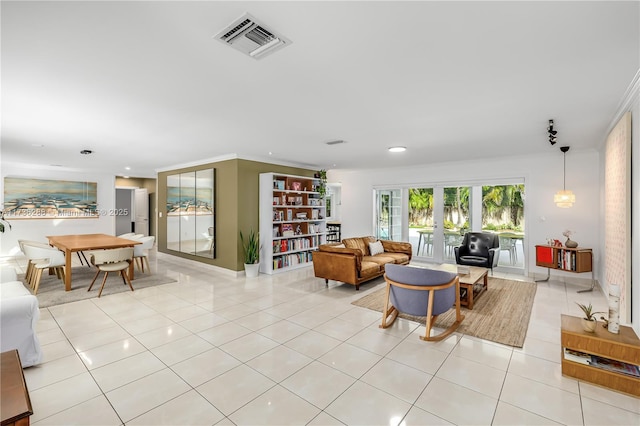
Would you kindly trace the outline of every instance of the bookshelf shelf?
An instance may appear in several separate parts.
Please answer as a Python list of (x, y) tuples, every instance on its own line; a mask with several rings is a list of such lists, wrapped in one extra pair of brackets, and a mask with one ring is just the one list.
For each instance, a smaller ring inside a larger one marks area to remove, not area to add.
[(640, 376), (636, 375), (640, 370), (640, 341), (631, 328), (626, 326), (621, 326), (618, 334), (610, 333), (599, 324), (594, 333), (585, 332), (582, 328), (580, 318), (561, 314), (562, 374), (638, 397), (640, 396)]
[(324, 244), (326, 239), (326, 210), (324, 198), (316, 190), (320, 184), (320, 179), (308, 177), (273, 173), (262, 173), (260, 177), (260, 242), (261, 246), (260, 263), (260, 273), (272, 274), (307, 266), (311, 265), (313, 254), (320, 244)]

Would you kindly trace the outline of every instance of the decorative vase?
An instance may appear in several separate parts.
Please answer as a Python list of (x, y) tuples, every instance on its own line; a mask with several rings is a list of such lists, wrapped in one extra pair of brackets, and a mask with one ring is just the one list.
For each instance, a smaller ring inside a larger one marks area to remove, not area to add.
[(609, 303), (608, 324), (607, 328), (609, 332), (616, 334), (620, 333), (619, 332), (619, 321), (620, 299), (620, 286), (615, 284), (610, 284), (609, 289)]
[(574, 241), (569, 238), (568, 237), (565, 243), (565, 246), (568, 248), (574, 248), (578, 247), (578, 243)]
[(597, 322), (594, 318), (594, 320), (588, 320), (584, 318), (582, 318), (582, 326), (584, 331), (594, 333), (597, 326)]
[(259, 273), (259, 263), (254, 263), (256, 264), (244, 264), (245, 270), (245, 274), (247, 278), (253, 278), (258, 277)]

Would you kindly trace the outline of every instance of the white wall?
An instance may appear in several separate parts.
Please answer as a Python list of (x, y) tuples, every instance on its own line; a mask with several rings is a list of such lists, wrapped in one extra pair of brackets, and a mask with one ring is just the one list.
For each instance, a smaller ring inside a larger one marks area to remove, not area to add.
[[(46, 242), (46, 236), (55, 235), (101, 233), (115, 235), (115, 217), (106, 213), (97, 219), (46, 219), (10, 220), (12, 229), (0, 235), (0, 256), (12, 256), (19, 253), (17, 239), (25, 239)], [(115, 177), (111, 175), (89, 175), (82, 173), (41, 168), (32, 168), (16, 166), (10, 164), (2, 163), (0, 193), (4, 201), (4, 180), (5, 176), (45, 179), (54, 179), (76, 181), (86, 181), (97, 182), (97, 193), (98, 209), (107, 212), (115, 210)]]
[[(557, 190), (562, 189), (562, 178), (563, 158), (559, 148), (550, 146), (547, 154), (535, 156), (481, 159), (454, 163), (441, 163), (411, 168), (358, 171), (328, 171), (328, 182), (342, 183), (341, 206), (342, 237), (374, 235), (373, 222), (373, 187), (378, 186), (412, 186), (417, 187), (448, 183), (459, 184), (485, 183), (500, 179), (525, 179), (525, 223), (528, 272), (546, 276), (546, 268), (535, 267), (535, 245), (545, 243), (548, 236), (564, 241), (562, 232), (567, 229), (574, 231), (573, 239), (579, 242), (580, 246), (594, 248), (595, 277), (599, 280), (601, 256), (598, 247), (602, 232), (599, 219), (600, 202), (599, 183), (599, 154), (594, 150), (578, 152), (570, 150), (566, 155), (566, 186), (576, 194), (576, 202), (572, 208), (566, 209), (558, 208), (553, 202), (553, 196)], [(559, 271), (551, 271), (552, 275), (575, 279), (576, 274)], [(581, 278), (589, 279), (589, 274), (579, 274)], [(537, 143), (549, 144), (544, 138)], [(410, 150), (403, 155), (411, 155)]]

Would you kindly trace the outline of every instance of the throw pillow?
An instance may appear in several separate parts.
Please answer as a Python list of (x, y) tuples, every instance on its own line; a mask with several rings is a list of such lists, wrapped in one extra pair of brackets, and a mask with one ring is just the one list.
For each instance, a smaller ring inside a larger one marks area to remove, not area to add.
[(384, 249), (382, 243), (379, 241), (375, 241), (377, 242), (369, 243), (369, 248), (371, 256), (375, 256), (375, 255), (384, 253)]

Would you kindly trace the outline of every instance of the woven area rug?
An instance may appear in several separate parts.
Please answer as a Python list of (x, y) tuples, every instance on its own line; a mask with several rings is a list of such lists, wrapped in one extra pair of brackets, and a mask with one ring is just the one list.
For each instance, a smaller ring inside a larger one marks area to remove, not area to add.
[[(77, 301), (97, 297), (105, 273), (101, 273), (90, 291), (87, 290), (97, 270), (93, 267), (81, 266), (72, 268), (72, 290), (67, 292), (64, 288), (64, 283), (53, 275), (48, 275), (46, 271), (43, 273), (37, 295), (40, 308), (44, 308), (48, 307)], [(158, 275), (146, 273), (142, 273), (136, 270), (132, 283), (134, 291), (145, 288), (175, 282), (175, 280), (162, 275)], [(121, 277), (116, 273), (110, 273), (101, 296), (127, 291), (131, 291), (128, 285), (124, 285)], [(25, 287), (28, 287), (24, 279), (24, 275), (21, 275), (17, 278), (24, 283)]]
[[(465, 317), (456, 332), (507, 345), (517, 347), (523, 346), (527, 331), (536, 289), (536, 283), (507, 280), (489, 277), (488, 284), (488, 290), (475, 301), (473, 311), (462, 307), (461, 311)], [(354, 305), (382, 312), (384, 305), (384, 298), (387, 284), (382, 288), (353, 302)], [(452, 309), (438, 317), (434, 326), (445, 329), (455, 321), (455, 310)], [(426, 318), (400, 314), (399, 317), (425, 324)]]

